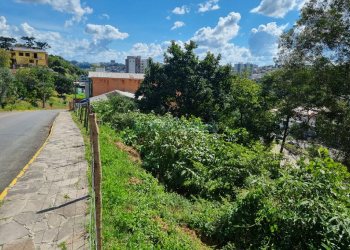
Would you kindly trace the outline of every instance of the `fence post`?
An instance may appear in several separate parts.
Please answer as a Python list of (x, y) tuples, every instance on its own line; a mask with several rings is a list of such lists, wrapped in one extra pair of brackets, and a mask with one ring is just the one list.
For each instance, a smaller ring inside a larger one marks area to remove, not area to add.
[(102, 205), (101, 184), (102, 174), (100, 157), (99, 136), (99, 131), (96, 119), (96, 115), (93, 113), (89, 115), (91, 132), (91, 136), (92, 140), (91, 140), (93, 151), (93, 159), (94, 177), (95, 199), (95, 203), (96, 225), (96, 237), (97, 241), (96, 248), (98, 250), (102, 250)]

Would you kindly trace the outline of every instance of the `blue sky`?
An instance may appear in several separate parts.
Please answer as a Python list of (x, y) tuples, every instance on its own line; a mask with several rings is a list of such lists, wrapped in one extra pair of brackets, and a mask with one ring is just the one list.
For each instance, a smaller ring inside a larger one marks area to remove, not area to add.
[(116, 0), (89, 0), (85, 1), (75, 0), (0, 0), (0, 36), (10, 36), (18, 38), (22, 36), (34, 36), (38, 40), (47, 41), (51, 46), (49, 52), (63, 57), (69, 60), (96, 62), (105, 62), (113, 59), (122, 63), (127, 55), (140, 55), (144, 57), (151, 57), (158, 61), (162, 61), (164, 52), (172, 39), (182, 45), (190, 40), (196, 41), (198, 45), (197, 53), (202, 58), (208, 50), (215, 54), (222, 53), (222, 63), (252, 62), (261, 65), (272, 64), (277, 51), (278, 36), (285, 30), (290, 29), (298, 18), (300, 9), (305, 0), (194, 0), (190, 1), (180, 0), (138, 0), (134, 1)]

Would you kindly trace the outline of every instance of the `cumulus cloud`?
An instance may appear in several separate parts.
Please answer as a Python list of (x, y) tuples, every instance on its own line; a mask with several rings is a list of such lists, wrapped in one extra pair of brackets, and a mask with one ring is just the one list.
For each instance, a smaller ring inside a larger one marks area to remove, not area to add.
[(116, 40), (122, 40), (128, 37), (130, 35), (127, 33), (123, 33), (119, 31), (116, 27), (109, 25), (108, 25), (86, 24), (85, 32), (92, 35), (93, 36), (93, 40), (96, 42), (100, 40), (109, 40), (107, 41)]
[(182, 27), (185, 26), (185, 23), (181, 21), (178, 21), (174, 22), (174, 24), (171, 29), (172, 30), (174, 30)]
[(23, 3), (45, 4), (49, 5), (55, 10), (61, 12), (68, 13), (73, 15), (73, 17), (65, 22), (65, 26), (69, 26), (79, 22), (82, 20), (85, 15), (90, 14), (94, 11), (93, 10), (92, 8), (87, 6), (83, 7), (80, 2), (80, 0), (16, 0), (16, 2)]
[(198, 12), (204, 12), (216, 10), (220, 9), (220, 6), (218, 4), (219, 0), (208, 0), (207, 2), (201, 3), (200, 2)]
[(274, 22), (272, 22), (265, 25), (263, 24), (256, 28), (252, 28), (249, 43), (249, 48), (251, 52), (254, 56), (261, 57), (272, 57), (276, 55), (278, 48), (278, 41), (279, 37), (287, 27), (289, 25), (287, 24), (279, 26)]
[(227, 43), (237, 35), (239, 30), (239, 26), (238, 23), (241, 18), (240, 14), (235, 12), (231, 12), (228, 16), (224, 17), (220, 17), (218, 24), (214, 28), (208, 27), (204, 27), (195, 32), (194, 37), (193, 35), (192, 40), (196, 41), (199, 45), (203, 45), (211, 47), (220, 46)]
[(10, 27), (7, 23), (7, 21), (5, 17), (4, 16), (0, 16), (0, 30), (2, 31), (9, 30)]
[(129, 54), (134, 55), (139, 55), (144, 58), (148, 58), (150, 57), (155, 59), (159, 58), (158, 59), (164, 54), (165, 50), (165, 46), (163, 44), (149, 43), (151, 44), (143, 43), (137, 43), (133, 45), (132, 48), (129, 52)]
[(289, 11), (300, 8), (304, 5), (305, 1), (306, 0), (262, 0), (259, 5), (255, 8), (251, 10), (251, 13), (257, 13), (272, 17), (279, 18), (283, 18)]
[(182, 15), (183, 15), (190, 12), (190, 7), (189, 9), (186, 5), (182, 5), (184, 6), (174, 8), (172, 11), (173, 14)]

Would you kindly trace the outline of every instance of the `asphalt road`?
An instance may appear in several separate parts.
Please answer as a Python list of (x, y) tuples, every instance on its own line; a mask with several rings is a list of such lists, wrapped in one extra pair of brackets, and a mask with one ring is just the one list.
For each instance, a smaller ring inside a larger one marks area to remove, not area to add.
[(42, 111), (14, 112), (0, 112), (0, 193), (5, 189), (31, 159), (47, 138), (50, 128), (55, 118), (59, 111), (44, 110)]

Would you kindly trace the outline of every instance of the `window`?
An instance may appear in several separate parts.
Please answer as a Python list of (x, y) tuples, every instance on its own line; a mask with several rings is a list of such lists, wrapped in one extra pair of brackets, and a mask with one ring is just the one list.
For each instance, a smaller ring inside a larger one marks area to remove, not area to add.
[(30, 63), (34, 63), (34, 60), (30, 59), (32, 60), (29, 60)]
[(38, 58), (38, 57), (37, 53), (34, 53), (34, 58)]
[(25, 53), (26, 58), (27, 57), (30, 57), (30, 53)]
[(23, 52), (19, 52), (19, 56), (24, 56), (24, 53)]

